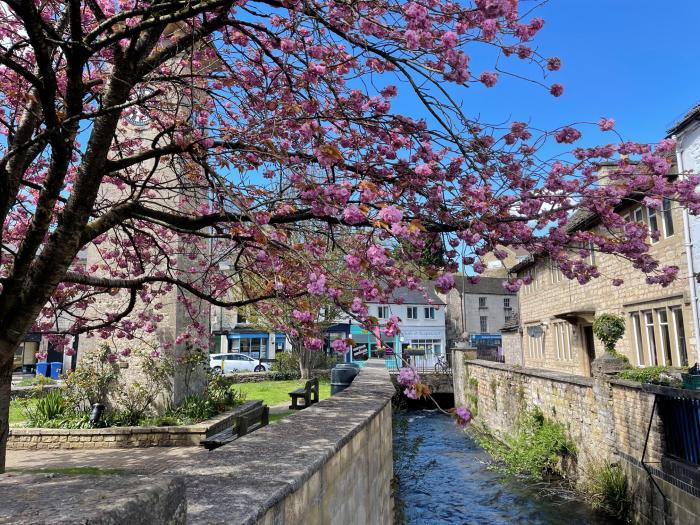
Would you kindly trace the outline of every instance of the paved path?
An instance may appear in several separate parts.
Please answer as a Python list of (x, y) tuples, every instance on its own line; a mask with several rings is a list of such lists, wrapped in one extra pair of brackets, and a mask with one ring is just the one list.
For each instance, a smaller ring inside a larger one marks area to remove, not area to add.
[[(198, 446), (189, 447), (158, 447), (136, 448), (92, 449), (51, 450), (8, 450), (6, 460), (7, 468), (16, 469), (51, 469), (77, 467), (93, 467), (105, 469), (117, 469), (148, 473), (157, 473), (185, 459), (195, 458), (199, 456), (205, 457), (209, 452)], [(269, 411), (273, 414), (288, 412), (288, 404), (272, 406)]]
[(7, 450), (6, 467), (13, 469), (57, 469), (75, 467), (94, 467), (102, 469), (115, 469), (133, 471), (145, 473), (158, 473), (183, 460), (208, 454), (204, 448), (194, 447), (159, 447), (137, 448), (93, 449), (57, 450)]

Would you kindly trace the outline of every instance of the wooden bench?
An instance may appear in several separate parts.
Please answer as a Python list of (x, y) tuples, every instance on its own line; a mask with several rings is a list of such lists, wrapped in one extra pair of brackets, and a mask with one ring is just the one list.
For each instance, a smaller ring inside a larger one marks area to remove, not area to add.
[(235, 440), (236, 439), (265, 426), (269, 423), (269, 407), (261, 401), (256, 401), (235, 417), (232, 425), (224, 431), (215, 434), (200, 442), (200, 445), (211, 451)]
[[(319, 401), (319, 383), (318, 378), (307, 380), (304, 387), (288, 393), (293, 403), (288, 408), (292, 410), (300, 410), (306, 408)], [(304, 405), (298, 405), (298, 399), (304, 399)]]

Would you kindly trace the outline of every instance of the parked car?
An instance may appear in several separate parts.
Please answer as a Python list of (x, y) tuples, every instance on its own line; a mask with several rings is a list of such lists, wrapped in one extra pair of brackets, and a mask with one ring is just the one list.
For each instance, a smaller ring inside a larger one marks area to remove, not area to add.
[(210, 368), (221, 370), (225, 373), (230, 373), (236, 371), (246, 371), (263, 372), (267, 370), (266, 366), (259, 361), (244, 354), (236, 353), (226, 353), (222, 354), (210, 354)]

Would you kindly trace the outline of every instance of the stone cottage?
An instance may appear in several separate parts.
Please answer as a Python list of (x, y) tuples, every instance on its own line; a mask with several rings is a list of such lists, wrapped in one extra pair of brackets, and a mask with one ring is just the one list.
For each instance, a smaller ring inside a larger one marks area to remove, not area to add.
[[(522, 287), (518, 295), (520, 311), (519, 332), (523, 367), (549, 369), (585, 376), (591, 375), (591, 362), (604, 353), (603, 344), (593, 336), (592, 325), (595, 316), (606, 312), (624, 316), (627, 325), (624, 335), (616, 349), (626, 356), (633, 366), (686, 366), (696, 360), (690, 296), (688, 286), (688, 268), (686, 248), (683, 241), (683, 210), (668, 200), (664, 201), (662, 209), (652, 209), (641, 205), (641, 198), (626, 200), (617, 211), (625, 217), (647, 225), (648, 229), (660, 233), (657, 242), (649, 236), (650, 254), (663, 264), (679, 266), (678, 278), (668, 287), (646, 284), (645, 275), (633, 268), (629, 262), (613, 255), (590, 251), (589, 262), (597, 267), (602, 276), (584, 285), (569, 279), (545, 256), (527, 258), (512, 268), (511, 272), (519, 277), (531, 276), (532, 283)], [(580, 209), (570, 220), (569, 231), (600, 229), (599, 216)], [(610, 281), (615, 277), (624, 277), (624, 284), (615, 288)]]

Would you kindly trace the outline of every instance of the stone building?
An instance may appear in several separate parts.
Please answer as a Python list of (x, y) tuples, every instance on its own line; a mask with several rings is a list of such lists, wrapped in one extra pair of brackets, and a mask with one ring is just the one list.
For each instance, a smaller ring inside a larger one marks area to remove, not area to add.
[(218, 306), (211, 306), (212, 353), (243, 353), (255, 359), (273, 360), (278, 352), (284, 352), (289, 345), (285, 334), (281, 332), (273, 332), (252, 323), (239, 311), (233, 307), (229, 309)]
[[(694, 107), (677, 123), (669, 130), (668, 136), (677, 140), (676, 153), (676, 160), (680, 176), (688, 172), (696, 174), (700, 173), (700, 103)], [(688, 272), (687, 278), (692, 312), (692, 319), (693, 333), (700, 334), (700, 319), (698, 299), (700, 295), (700, 285), (694, 277), (700, 270), (700, 216), (691, 216), (685, 208), (683, 211), (684, 239), (685, 244), (689, 249), (686, 254), (687, 258)], [(700, 351), (696, 346), (695, 355), (700, 357)]]
[(500, 346), (500, 331), (506, 322), (510, 321), (518, 310), (517, 297), (515, 293), (506, 291), (503, 287), (505, 279), (493, 277), (482, 277), (477, 284), (470, 283), (467, 277), (461, 276), (455, 276), (455, 287), (447, 294), (439, 294), (440, 298), (446, 303), (446, 331), (448, 348), (452, 348), (457, 341), (468, 339), (474, 344), (477, 338), (499, 340), (496, 344)]
[[(626, 356), (633, 366), (685, 366), (697, 360), (688, 279), (689, 274), (686, 248), (683, 241), (683, 210), (666, 200), (662, 209), (654, 210), (640, 204), (640, 200), (626, 200), (618, 211), (628, 218), (645, 223), (650, 230), (660, 232), (658, 241), (649, 240), (650, 254), (663, 264), (679, 266), (678, 278), (667, 287), (646, 284), (644, 275), (628, 262), (618, 257), (593, 251), (589, 255), (590, 263), (597, 267), (602, 276), (584, 285), (568, 279), (545, 257), (528, 258), (512, 268), (511, 272), (519, 277), (530, 276), (532, 283), (522, 287), (518, 295), (520, 311), (520, 339), (522, 347), (522, 366), (553, 370), (587, 376), (591, 375), (591, 362), (604, 353), (603, 344), (593, 336), (592, 323), (595, 316), (606, 312), (623, 316), (626, 321), (626, 331), (616, 349)], [(600, 227), (599, 217), (589, 212), (580, 210), (572, 217), (569, 228), (572, 232), (580, 229), (595, 230)], [(625, 283), (615, 288), (611, 283), (613, 277), (622, 277)]]
[[(422, 284), (424, 290), (411, 290), (407, 288), (399, 288), (394, 290), (388, 303), (368, 303), (369, 315), (378, 318), (381, 327), (393, 315), (398, 316), (400, 333), (391, 336), (381, 333), (382, 345), (386, 348), (388, 354), (408, 349), (424, 351), (426, 355), (446, 354), (445, 318), (445, 304), (434, 290), (434, 283), (427, 281)], [(369, 355), (373, 356), (377, 343), (374, 336), (357, 324), (351, 324), (350, 329), (351, 336), (356, 346), (367, 346)]]

